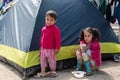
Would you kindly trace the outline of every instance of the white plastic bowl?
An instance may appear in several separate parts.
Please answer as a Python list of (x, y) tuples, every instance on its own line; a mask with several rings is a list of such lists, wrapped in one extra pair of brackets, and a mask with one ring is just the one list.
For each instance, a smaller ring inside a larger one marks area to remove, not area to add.
[(79, 78), (85, 77), (83, 76), (87, 73), (83, 71), (73, 71), (72, 73), (74, 77)]

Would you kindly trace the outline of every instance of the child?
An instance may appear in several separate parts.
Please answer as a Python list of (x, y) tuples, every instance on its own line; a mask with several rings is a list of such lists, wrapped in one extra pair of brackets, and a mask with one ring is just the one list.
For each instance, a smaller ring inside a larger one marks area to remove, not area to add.
[(87, 75), (92, 75), (92, 69), (91, 68), (93, 67), (97, 69), (102, 63), (101, 55), (100, 50), (99, 38), (100, 36), (99, 31), (95, 28), (88, 27), (86, 28), (81, 31), (80, 38), (80, 47), (79, 51), (76, 52), (77, 60), (77, 70), (80, 70), (81, 69), (82, 59), (84, 63), (84, 64), (86, 68)]
[(46, 73), (47, 62), (48, 64), (49, 62), (49, 66), (51, 71), (49, 74), (50, 77), (55, 77), (57, 76), (56, 69), (56, 54), (59, 52), (61, 40), (60, 30), (59, 29), (55, 24), (57, 19), (57, 15), (55, 11), (51, 10), (49, 10), (48, 12), (47, 10), (45, 17), (46, 25), (42, 28), (41, 39), (40, 43), (41, 47), (41, 53), (40, 57), (41, 65), (41, 73), (37, 76), (40, 77), (44, 77), (49, 75)]

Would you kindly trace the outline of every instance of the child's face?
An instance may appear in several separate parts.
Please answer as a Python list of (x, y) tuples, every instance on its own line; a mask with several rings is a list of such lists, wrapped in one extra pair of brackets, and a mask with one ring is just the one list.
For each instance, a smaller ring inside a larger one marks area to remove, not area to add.
[(45, 17), (47, 18), (44, 20), (46, 20), (46, 24), (47, 26), (54, 25), (56, 22), (56, 20), (50, 16), (49, 15)]
[(84, 40), (88, 43), (90, 43), (92, 40), (93, 36), (90, 32), (86, 31), (84, 31)]

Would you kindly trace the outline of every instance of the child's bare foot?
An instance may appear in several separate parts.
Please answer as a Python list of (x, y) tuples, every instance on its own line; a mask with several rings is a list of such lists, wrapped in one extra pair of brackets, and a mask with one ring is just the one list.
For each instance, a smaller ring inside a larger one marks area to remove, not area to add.
[(39, 74), (43, 77), (45, 77), (47, 75), (46, 72), (42, 72)]

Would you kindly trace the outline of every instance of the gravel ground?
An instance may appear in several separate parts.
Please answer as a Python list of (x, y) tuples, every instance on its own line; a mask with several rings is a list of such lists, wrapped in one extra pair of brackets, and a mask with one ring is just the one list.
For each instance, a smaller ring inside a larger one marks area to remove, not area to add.
[[(49, 77), (45, 78), (35, 78), (31, 77), (31, 78), (27, 80), (120, 80), (120, 62), (108, 61), (103, 61), (103, 65), (99, 68), (99, 71), (95, 71), (94, 74), (95, 75), (90, 76), (86, 76), (82, 78), (78, 79), (74, 77), (73, 76), (71, 73), (73, 71), (75, 70), (73, 69), (69, 69), (61, 70), (57, 71), (58, 75), (56, 78), (47, 78)], [(9, 66), (4, 63), (0, 62), (0, 80), (22, 80), (22, 76), (20, 75), (18, 71), (17, 71), (13, 68)]]

